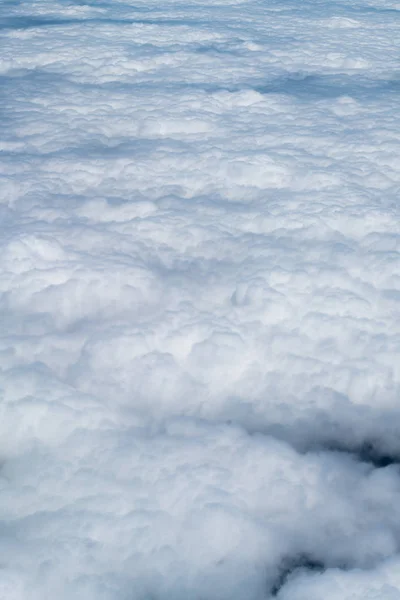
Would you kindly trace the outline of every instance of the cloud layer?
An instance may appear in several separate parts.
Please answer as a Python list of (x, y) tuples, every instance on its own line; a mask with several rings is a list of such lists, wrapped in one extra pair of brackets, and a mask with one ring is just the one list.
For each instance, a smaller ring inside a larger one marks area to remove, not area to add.
[(400, 45), (397, 3), (388, 1), (278, 3), (243, 0), (144, 2), (41, 1), (4, 3), (0, 10), (0, 27), (4, 42), (0, 60), (1, 185), (0, 356), (0, 502), (1, 540), (0, 597), (9, 600), (229, 600), (381, 600), (400, 600), (399, 555), (400, 226), (398, 210), (400, 137), (398, 60)]

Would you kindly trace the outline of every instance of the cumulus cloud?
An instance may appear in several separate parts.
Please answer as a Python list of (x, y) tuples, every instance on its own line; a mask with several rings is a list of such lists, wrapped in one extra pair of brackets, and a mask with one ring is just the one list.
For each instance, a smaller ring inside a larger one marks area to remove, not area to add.
[(399, 410), (400, 286), (398, 58), (399, 37), (396, 2), (261, 4), (251, 0), (173, 0), (162, 6), (140, 0), (5, 2), (0, 9), (0, 27), (4, 41), (0, 65), (1, 178), (0, 361), (0, 501), (1, 539), (0, 597), (9, 600), (156, 600), (232, 600), (399, 599)]

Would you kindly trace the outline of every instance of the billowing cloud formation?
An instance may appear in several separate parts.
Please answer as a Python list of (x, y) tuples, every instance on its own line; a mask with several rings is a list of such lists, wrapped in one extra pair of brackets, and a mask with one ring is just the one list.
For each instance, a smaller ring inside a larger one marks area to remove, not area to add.
[(9, 600), (244, 600), (399, 600), (400, 490), (399, 464), (400, 230), (398, 214), (400, 127), (398, 104), (399, 6), (394, 2), (258, 2), (254, 0), (112, 2), (39, 0), (34, 2), (5, 2), (0, 9), (0, 27), (4, 41), (0, 61), (1, 180), (0, 363), (0, 500), (1, 538), (0, 597)]

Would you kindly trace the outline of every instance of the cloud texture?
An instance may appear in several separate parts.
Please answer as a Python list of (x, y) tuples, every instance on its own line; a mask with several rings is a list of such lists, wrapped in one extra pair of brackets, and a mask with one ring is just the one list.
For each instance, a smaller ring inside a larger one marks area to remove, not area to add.
[(400, 600), (400, 459), (400, 229), (399, 4), (389, 0), (316, 1), (194, 0), (143, 1), (11, 0), (1, 5), (0, 110), (1, 261), (0, 278), (0, 486), (0, 599), (9, 600), (319, 600)]

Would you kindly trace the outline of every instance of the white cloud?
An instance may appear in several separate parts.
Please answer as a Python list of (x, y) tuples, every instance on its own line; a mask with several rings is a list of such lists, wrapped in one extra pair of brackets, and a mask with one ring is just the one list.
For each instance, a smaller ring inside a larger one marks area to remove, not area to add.
[(30, 3), (5, 3), (0, 10), (0, 27), (5, 41), (0, 61), (1, 185), (0, 354), (0, 524), (0, 597), (9, 600), (125, 600), (218, 600), (397, 598), (399, 530), (398, 436), (400, 267), (398, 210), (399, 168), (398, 64), (399, 42), (396, 3), (258, 3), (251, 0), (208, 2), (95, 2), (41, 0)]

